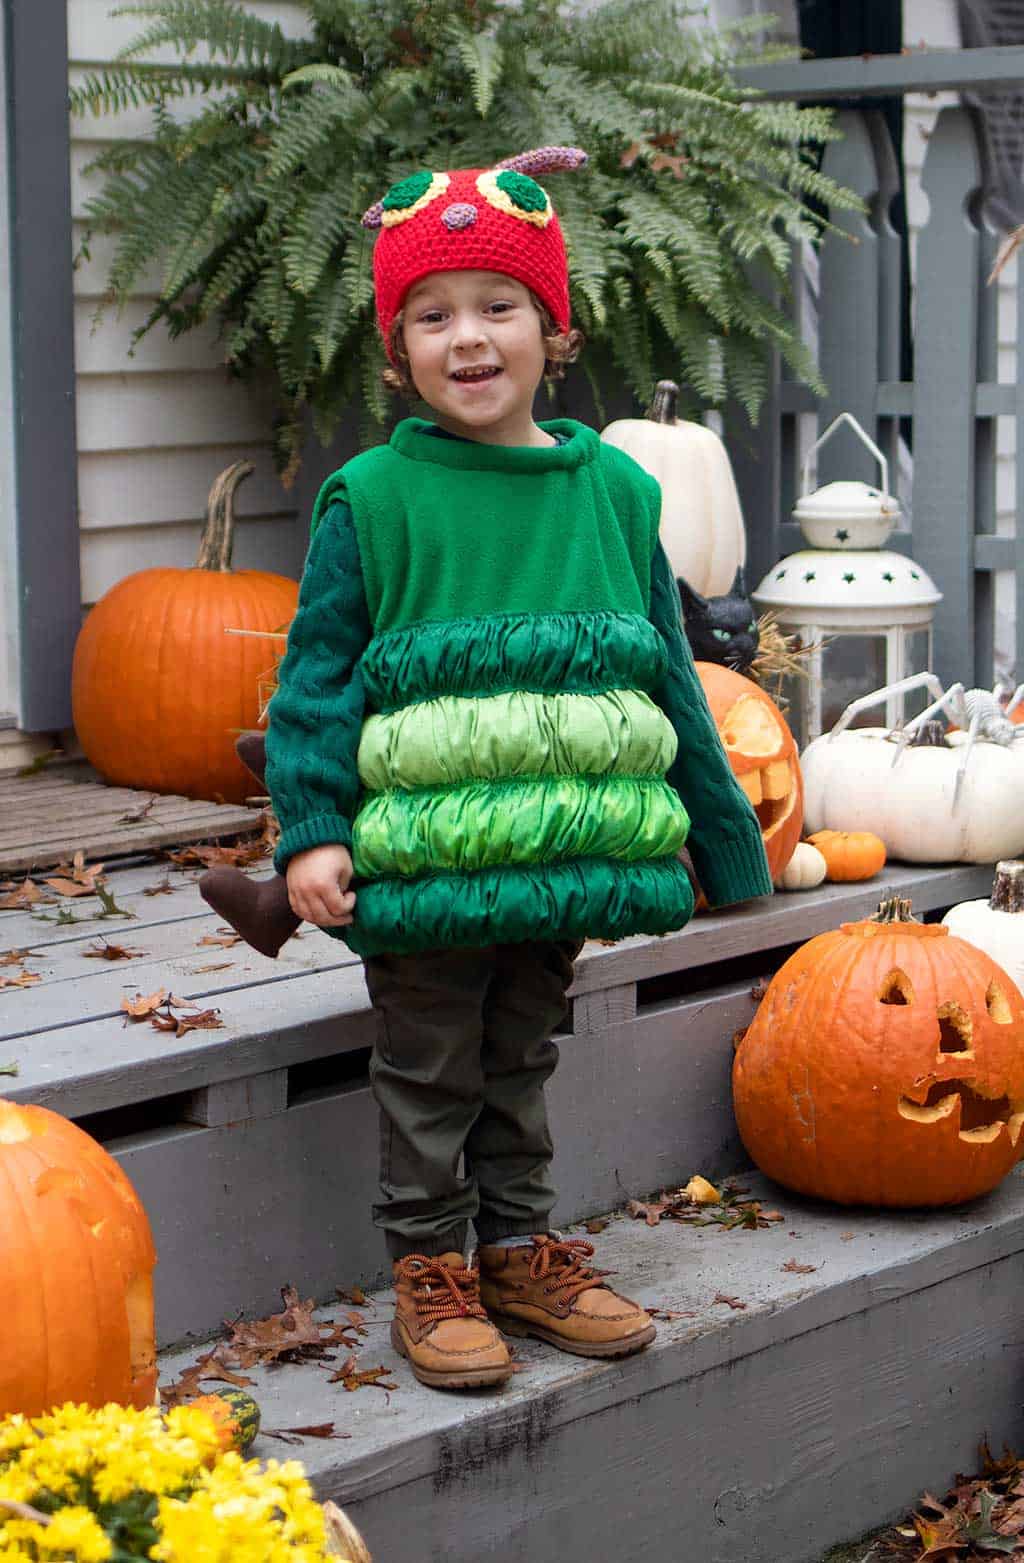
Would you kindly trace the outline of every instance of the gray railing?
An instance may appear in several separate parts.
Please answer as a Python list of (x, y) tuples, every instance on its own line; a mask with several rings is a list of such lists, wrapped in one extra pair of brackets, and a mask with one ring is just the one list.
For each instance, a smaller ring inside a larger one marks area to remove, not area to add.
[[(756, 430), (730, 414), (727, 430), (748, 525), (751, 581), (756, 582), (781, 556), (802, 545), (799, 530), (789, 519), (799, 480), (798, 415), (815, 411), (822, 429), (839, 410), (848, 409), (886, 452), (897, 472), (899, 420), (911, 419), (912, 483), (905, 497), (913, 528), (897, 533), (889, 546), (912, 550), (944, 594), (935, 619), (935, 670), (944, 682), (992, 683), (995, 622), (995, 571), (1016, 571), (1016, 672), (1024, 679), (1024, 484), (1019, 480), (1024, 447), (1024, 354), (1018, 352), (1015, 382), (998, 382), (997, 289), (986, 284), (1001, 238), (980, 218), (986, 187), (982, 137), (969, 107), (942, 108), (929, 139), (922, 175), (930, 213), (917, 238), (913, 316), (914, 378), (904, 382), (899, 375), (903, 297), (900, 238), (888, 218), (899, 184), (897, 160), (885, 120), (877, 110), (842, 110), (843, 139), (827, 149), (823, 170), (864, 198), (867, 215), (838, 214), (834, 219), (856, 242), (828, 234), (819, 251), (818, 332), (820, 366), (829, 391), (822, 403), (774, 366), (771, 395)], [(743, 82), (772, 98), (824, 99), (964, 88), (1020, 86), (1024, 81), (1024, 47), (786, 63), (747, 70)], [(1015, 537), (996, 535), (996, 416), (1015, 419), (1017, 462)], [(875, 478), (864, 455), (841, 435), (823, 452), (819, 482), (841, 476)], [(1024, 269), (1018, 266), (1018, 317), (1024, 319)]]

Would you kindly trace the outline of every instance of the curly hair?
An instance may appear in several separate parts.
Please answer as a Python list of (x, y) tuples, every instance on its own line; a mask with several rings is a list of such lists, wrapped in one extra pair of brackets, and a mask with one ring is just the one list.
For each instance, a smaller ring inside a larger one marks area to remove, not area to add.
[[(573, 327), (566, 333), (560, 331), (552, 315), (531, 290), (529, 296), (540, 318), (545, 357), (544, 379), (551, 383), (564, 380), (567, 365), (577, 360), (585, 345), (586, 339), (582, 331)], [(403, 329), (404, 311), (400, 309), (395, 316), (390, 329), (389, 340), (397, 365), (389, 364), (382, 370), (382, 381), (387, 388), (413, 401), (421, 397), (411, 376)]]

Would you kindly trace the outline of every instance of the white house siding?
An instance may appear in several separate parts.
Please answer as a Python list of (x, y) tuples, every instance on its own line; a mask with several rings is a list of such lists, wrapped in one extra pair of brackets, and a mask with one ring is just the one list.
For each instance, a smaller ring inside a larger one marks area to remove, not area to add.
[[(941, 108), (959, 101), (957, 93), (911, 94), (905, 98), (904, 158), (906, 167), (912, 263), (928, 212), (928, 199), (920, 183), (928, 137)], [(903, 33), (905, 46), (956, 49), (962, 45), (955, 0), (903, 0)], [(999, 535), (1012, 536), (1015, 528), (1016, 469), (1013, 418), (997, 419), (997, 459), (996, 502)], [(1000, 382), (1013, 383), (1016, 373), (1016, 260), (1007, 265), (999, 279), (998, 332), (998, 371)], [(996, 583), (996, 672), (1009, 677), (1015, 662), (1014, 635), (1015, 609), (1013, 571), (1000, 571)]]
[[(195, 330), (172, 343), (163, 327), (154, 328), (129, 357), (132, 331), (144, 318), (159, 288), (156, 270), (139, 280), (138, 290), (120, 315), (108, 310), (97, 328), (92, 319), (103, 296), (112, 240), (95, 239), (90, 261), (80, 264), (74, 278), (78, 473), (83, 607), (88, 607), (125, 574), (153, 565), (188, 565), (194, 561), (206, 495), (217, 472), (240, 456), (253, 458), (257, 471), (239, 491), (235, 565), (299, 573), (305, 546), (305, 519), (297, 517), (295, 497), (284, 490), (273, 472), (269, 439), (271, 407), (268, 391), (231, 380), (223, 367), (214, 330)], [(68, 0), (69, 72), (73, 84), (112, 60), (118, 49), (141, 30), (143, 18), (109, 15), (114, 0)], [(71, 176), (74, 242), (76, 250), (83, 231), (87, 196), (100, 182), (84, 168), (103, 145), (149, 135), (150, 115), (144, 110), (115, 116), (74, 118), (71, 127)], [(305, 9), (286, 0), (248, 0), (248, 9), (276, 21), (292, 36), (303, 33)], [(179, 112), (190, 115), (199, 101), (185, 99)], [(173, 58), (169, 50), (150, 55), (153, 60)]]

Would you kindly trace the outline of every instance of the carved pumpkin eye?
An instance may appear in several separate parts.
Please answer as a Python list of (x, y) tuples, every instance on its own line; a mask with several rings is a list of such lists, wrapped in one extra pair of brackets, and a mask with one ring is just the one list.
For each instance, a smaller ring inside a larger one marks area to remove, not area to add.
[(553, 214), (550, 201), (545, 191), (529, 176), (508, 169), (502, 170), (490, 170), (478, 176), (476, 182), (477, 188), (489, 204), (509, 215), (543, 228), (547, 226)]
[(383, 227), (394, 227), (408, 220), (446, 191), (451, 183), (448, 173), (433, 173), (426, 169), (417, 171), (398, 182), (388, 190), (381, 203), (382, 210), (381, 223)]

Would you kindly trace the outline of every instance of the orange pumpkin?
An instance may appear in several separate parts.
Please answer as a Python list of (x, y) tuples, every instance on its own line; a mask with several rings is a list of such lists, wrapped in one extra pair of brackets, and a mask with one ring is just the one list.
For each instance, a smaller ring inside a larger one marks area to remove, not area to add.
[(876, 918), (847, 924), (807, 942), (776, 973), (734, 1057), (734, 1105), (741, 1138), (751, 1157), (765, 1173), (790, 1189), (843, 1203), (901, 1207), (953, 1205), (988, 1191), (1009, 1171), (1024, 1150), (1024, 997), (997, 963), (941, 925), (913, 922), (907, 901), (883, 901)]
[(17, 1412), (33, 1416), (70, 1399), (96, 1407), (112, 1401), (142, 1409), (154, 1403), (157, 1378), (151, 1277), (156, 1258), (147, 1216), (126, 1175), (105, 1150), (74, 1124), (48, 1109), (0, 1100), (0, 1285), (4, 1300), (3, 1328), (0, 1332), (0, 1417)]
[(278, 630), (294, 616), (298, 585), (286, 577), (261, 571), (232, 571), (233, 497), (238, 483), (254, 469), (251, 462), (239, 462), (220, 475), (211, 492), (197, 565), (190, 569), (152, 568), (126, 577), (105, 594), (88, 615), (76, 643), (72, 679), (73, 721), (87, 759), (109, 782), (156, 792), (240, 802), (252, 792), (252, 778), (233, 750), (238, 731), (256, 727), (259, 713), (259, 680), (274, 657), (267, 639), (225, 633), (229, 628), (263, 632)]
[(886, 849), (882, 839), (870, 832), (849, 832), (822, 830), (806, 838), (825, 857), (828, 880), (832, 882), (849, 882), (866, 880), (879, 872), (886, 862)]
[(698, 661), (695, 666), (734, 774), (753, 806), (760, 824), (771, 877), (777, 878), (788, 863), (801, 834), (803, 818), (803, 788), (796, 743), (778, 707), (768, 694), (751, 680), (720, 665)]

